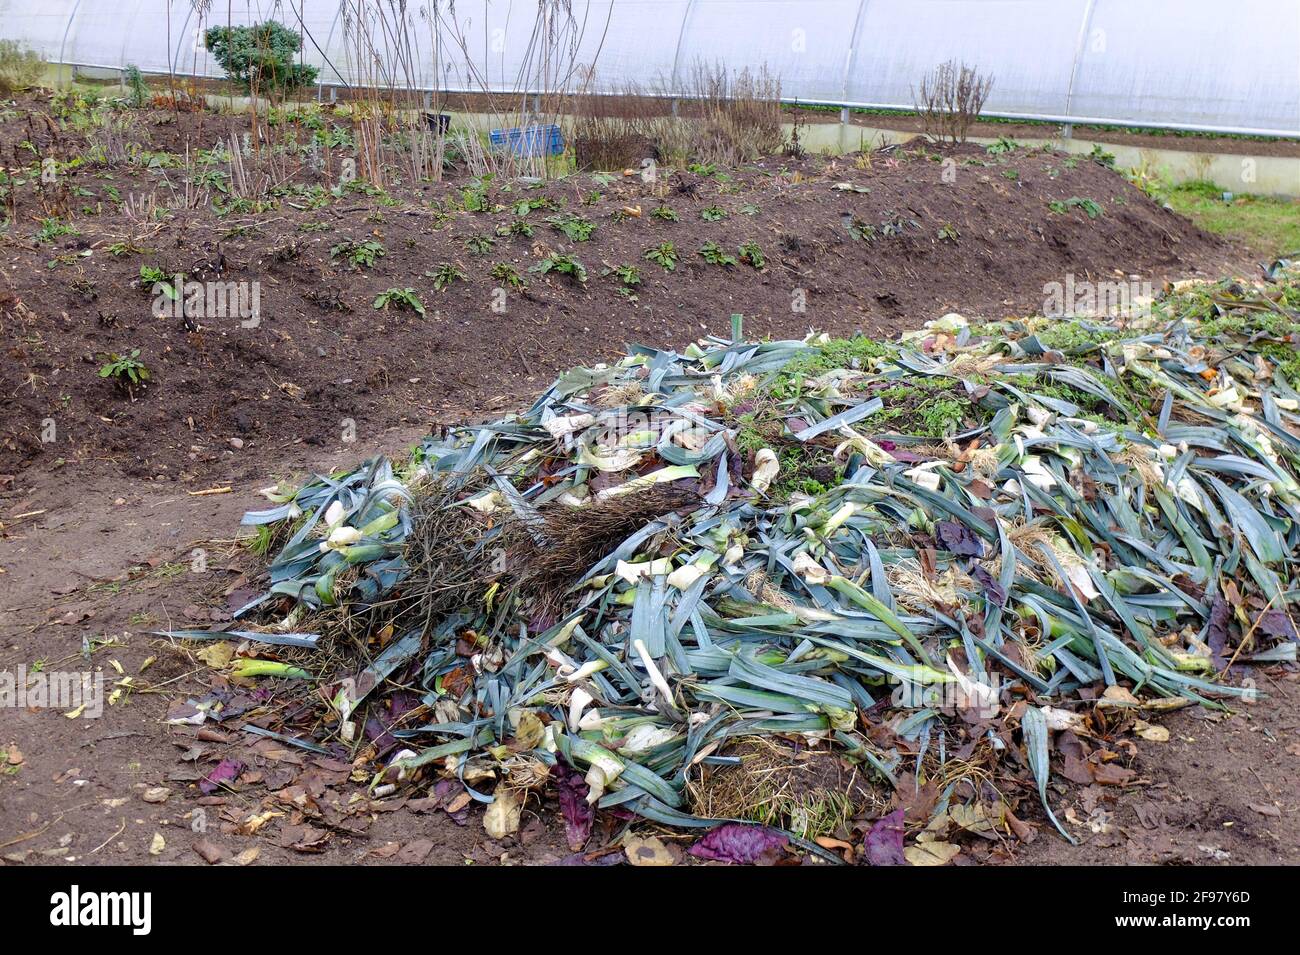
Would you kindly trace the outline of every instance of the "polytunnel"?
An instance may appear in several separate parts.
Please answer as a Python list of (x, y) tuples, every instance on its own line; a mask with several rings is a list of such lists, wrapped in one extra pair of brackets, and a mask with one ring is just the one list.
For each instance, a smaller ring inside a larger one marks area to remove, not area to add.
[(765, 66), (781, 79), (783, 100), (855, 107), (910, 109), (920, 77), (951, 57), (995, 76), (986, 115), (1079, 123), (1101, 123), (1300, 137), (1300, 0), (1238, 0), (1228, 8), (1216, 0), (620, 0), (569, 0), (572, 17), (558, 18), (559, 0), (266, 0), (262, 2), (195, 3), (175, 0), (0, 0), (0, 38), (23, 41), (51, 62), (117, 70), (131, 63), (148, 72), (220, 77), (221, 69), (202, 47), (202, 29), (215, 24), (246, 24), (273, 17), (303, 34), (303, 60), (320, 68), (320, 88), (355, 84), (363, 71), (352, 39), (357, 17), (400, 17), (408, 24), (412, 55), (399, 83), (419, 89), (511, 92), (576, 84), (577, 73), (537, 61), (538, 8), (545, 10), (569, 62), (593, 66), (596, 91), (615, 93), (633, 88), (687, 96), (691, 65), (701, 60), (734, 68)]

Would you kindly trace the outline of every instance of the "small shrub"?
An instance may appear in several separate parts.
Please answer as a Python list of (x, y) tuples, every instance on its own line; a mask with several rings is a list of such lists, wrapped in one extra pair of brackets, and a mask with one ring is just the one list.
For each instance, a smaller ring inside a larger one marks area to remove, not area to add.
[(547, 220), (555, 230), (562, 232), (571, 242), (583, 242), (588, 241), (596, 230), (596, 225), (590, 221), (582, 217), (570, 214), (550, 216)]
[(702, 209), (700, 215), (702, 220), (707, 221), (719, 221), (727, 217), (727, 212), (719, 206), (715, 205), (711, 205)]
[(0, 93), (7, 94), (34, 86), (40, 78), (45, 68), (45, 63), (38, 54), (17, 41), (9, 40), (0, 40)]
[(1081, 208), (1090, 219), (1098, 219), (1103, 213), (1103, 207), (1097, 202), (1091, 198), (1075, 196), (1063, 201), (1057, 200), (1049, 202), (1049, 209), (1053, 212), (1059, 214), (1065, 214), (1072, 208)]
[(425, 274), (433, 280), (434, 290), (441, 291), (457, 281), (467, 281), (467, 275), (456, 265), (452, 263), (443, 263), (437, 270), (431, 273)]
[(139, 282), (142, 289), (146, 291), (152, 291), (156, 285), (163, 285), (165, 293), (171, 298), (175, 298), (175, 291), (172, 287), (171, 278), (163, 269), (155, 266), (141, 265), (139, 272)]
[(1093, 148), (1088, 157), (1092, 161), (1105, 168), (1114, 168), (1116, 162), (1116, 158), (1114, 154), (1104, 150), (1100, 144), (1094, 144)]
[(106, 247), (106, 251), (115, 257), (137, 254), (142, 254), (149, 250), (130, 241), (122, 241), (113, 243)]
[(639, 267), (628, 264), (621, 264), (611, 268), (607, 268), (603, 274), (616, 276), (624, 287), (631, 287), (641, 284), (642, 279)]
[(376, 297), (373, 303), (373, 308), (377, 310), (381, 309), (387, 311), (390, 306), (398, 308), (408, 308), (423, 316), (427, 313), (414, 289), (390, 287)]
[(551, 207), (552, 203), (547, 197), (529, 197), (515, 202), (513, 209), (516, 216), (525, 217), (532, 211), (539, 209)]
[(661, 205), (652, 211), (651, 215), (656, 218), (666, 221), (676, 222), (680, 220), (679, 214), (670, 207), (666, 205)]
[(521, 290), (527, 287), (522, 277), (514, 267), (507, 263), (495, 263), (490, 272), (491, 277), (515, 290)]
[(707, 263), (726, 267), (737, 265), (737, 259), (726, 253), (716, 242), (706, 242), (697, 252)]
[(921, 119), (923, 131), (928, 137), (937, 142), (961, 143), (966, 140), (970, 127), (977, 121), (993, 85), (993, 77), (982, 75), (974, 68), (950, 60), (941, 64), (923, 78), (914, 96), (914, 105)]
[(552, 272), (567, 276), (581, 285), (587, 282), (587, 271), (584, 265), (574, 257), (566, 255), (549, 256), (537, 265), (532, 267), (529, 271), (545, 274)]
[(138, 67), (132, 64), (127, 66), (124, 71), (124, 82), (127, 89), (127, 101), (130, 106), (138, 109), (143, 108), (151, 102), (151, 95), (142, 73)]
[(240, 82), (247, 91), (285, 92), (311, 85), (316, 79), (318, 69), (294, 60), (301, 48), (301, 40), (298, 34), (274, 19), (245, 27), (212, 27), (205, 32), (205, 45), (230, 78)]
[(464, 248), (472, 254), (481, 255), (486, 255), (491, 251), (495, 244), (495, 239), (489, 236), (478, 234), (474, 234), (465, 238), (464, 243)]
[(41, 227), (36, 236), (37, 242), (48, 243), (59, 237), (80, 235), (79, 231), (73, 225), (62, 222), (56, 218), (46, 218), (41, 220)]
[(141, 350), (136, 347), (127, 354), (109, 353), (103, 356), (105, 360), (98, 373), (100, 378), (111, 379), (118, 388), (133, 398), (135, 389), (146, 387), (151, 377), (151, 372), (140, 358)]
[(368, 240), (360, 243), (349, 240), (337, 244), (331, 248), (330, 253), (332, 258), (344, 257), (355, 268), (372, 268), (378, 259), (385, 256), (386, 252), (383, 244), (375, 240)]
[(495, 229), (498, 236), (522, 237), (532, 237), (534, 234), (533, 226), (524, 218), (517, 218), (510, 223), (500, 225)]
[(664, 242), (646, 250), (644, 254), (644, 258), (659, 265), (667, 271), (674, 271), (678, 260), (678, 254), (673, 242)]
[(755, 269), (762, 269), (765, 265), (766, 260), (762, 249), (756, 242), (749, 240), (742, 244), (738, 250), (740, 260), (750, 265)]

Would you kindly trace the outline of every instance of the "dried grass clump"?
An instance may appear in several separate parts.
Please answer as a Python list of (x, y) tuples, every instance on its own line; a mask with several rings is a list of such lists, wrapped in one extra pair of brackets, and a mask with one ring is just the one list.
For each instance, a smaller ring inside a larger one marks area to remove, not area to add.
[(8, 95), (17, 90), (27, 89), (38, 82), (45, 68), (45, 63), (37, 53), (17, 41), (11, 40), (0, 40), (0, 94)]
[(649, 133), (653, 118), (650, 114), (656, 107), (636, 86), (624, 86), (614, 95), (599, 95), (594, 92), (596, 81), (594, 71), (587, 74), (583, 92), (574, 97), (571, 135), (577, 170), (618, 171), (628, 168), (639, 168), (643, 159), (654, 156), (654, 148)]
[(688, 779), (686, 790), (693, 813), (706, 818), (743, 819), (782, 828), (806, 839), (828, 836), (844, 828), (851, 818), (870, 810), (878, 814), (887, 804), (888, 795), (875, 789), (857, 768), (849, 765), (828, 751), (796, 750), (783, 740), (759, 737), (745, 737), (727, 749), (724, 755), (740, 757), (740, 765), (702, 765), (698, 779)]
[(696, 61), (682, 90), (664, 90), (659, 95), (666, 97), (682, 96), (681, 115), (657, 116), (650, 120), (648, 133), (660, 161), (683, 165), (690, 162), (737, 165), (781, 152), (785, 144), (781, 113), (781, 80), (764, 66), (732, 73), (722, 64)]
[(456, 487), (443, 480), (422, 487), (411, 507), (412, 527), (406, 556), (412, 570), (395, 597), (376, 606), (360, 628), (353, 619), (350, 630), (373, 628), (383, 619), (391, 619), (399, 629), (421, 627), (428, 632), (447, 616), (467, 608), (481, 606), (494, 586), (493, 606), (518, 605), (534, 620), (555, 619), (565, 610), (568, 591), (590, 568), (646, 523), (671, 512), (698, 506), (698, 496), (692, 491), (670, 487), (656, 488), (576, 508), (558, 504), (540, 509), (540, 523), (532, 527), (505, 504), (487, 516), (463, 504), (465, 497), (492, 486), (487, 474), (477, 474)]
[(553, 505), (543, 509), (542, 544), (516, 519), (507, 528), (506, 560), (512, 584), (534, 601), (535, 612), (551, 615), (559, 615), (569, 588), (627, 538), (653, 520), (675, 511), (692, 509), (700, 503), (695, 491), (667, 485), (578, 507)]
[(981, 75), (975, 68), (950, 60), (941, 64), (922, 78), (919, 87), (914, 94), (914, 105), (921, 119), (924, 134), (936, 142), (953, 144), (965, 142), (970, 128), (978, 119), (993, 85), (993, 75)]
[(886, 566), (886, 578), (900, 605), (913, 612), (928, 612), (936, 608), (967, 607), (971, 595), (979, 591), (973, 580), (957, 566), (953, 565), (936, 577), (928, 576), (919, 561), (913, 558), (905, 558)]

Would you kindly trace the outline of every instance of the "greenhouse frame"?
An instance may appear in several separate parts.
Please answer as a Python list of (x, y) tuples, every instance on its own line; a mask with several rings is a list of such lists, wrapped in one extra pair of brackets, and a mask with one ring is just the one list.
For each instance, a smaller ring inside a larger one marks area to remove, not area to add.
[[(950, 57), (995, 77), (985, 115), (1066, 123), (1109, 124), (1300, 138), (1300, 0), (1240, 0), (1229, 8), (1213, 0), (632, 0), (571, 0), (572, 19), (556, 29), (573, 62), (595, 67), (595, 92), (616, 93), (634, 89), (684, 97), (693, 62), (721, 63), (732, 69), (765, 67), (780, 78), (784, 100), (858, 108), (911, 109), (919, 78)], [(358, 16), (403, 17), (410, 28), (414, 57), (402, 84), (423, 90), (539, 92), (533, 47), (539, 7), (559, 20), (554, 0), (380, 0), (287, 0), (209, 4), (173, 0), (0, 0), (0, 38), (21, 41), (53, 63), (118, 71), (132, 63), (145, 72), (221, 77), (221, 68), (202, 46), (204, 28), (276, 18), (303, 35), (303, 60), (320, 68), (318, 93), (359, 82), (360, 72), (348, 38)], [(556, 85), (573, 85), (577, 74), (566, 74)]]

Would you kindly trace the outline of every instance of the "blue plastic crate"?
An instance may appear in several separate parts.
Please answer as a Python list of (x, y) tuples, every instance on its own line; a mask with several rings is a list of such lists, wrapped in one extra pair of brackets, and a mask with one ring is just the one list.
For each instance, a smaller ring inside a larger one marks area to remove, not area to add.
[(495, 150), (508, 149), (517, 155), (525, 156), (548, 155), (558, 155), (564, 151), (564, 143), (560, 126), (553, 124), (546, 124), (504, 129), (490, 130), (489, 139), (492, 146)]

